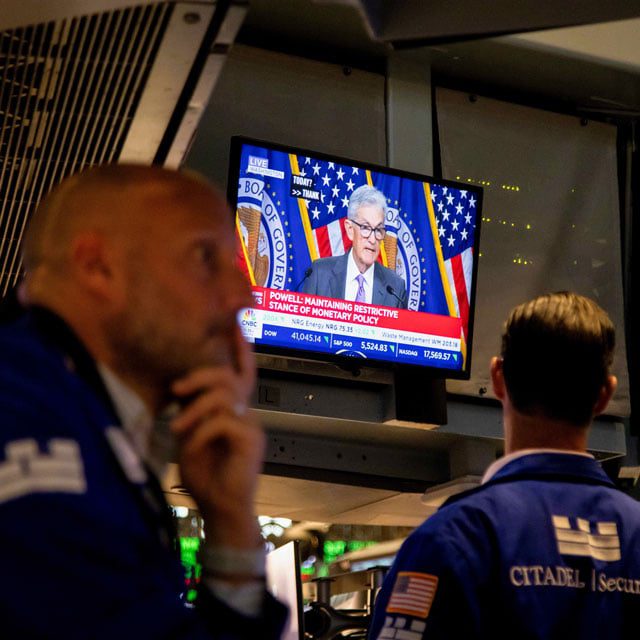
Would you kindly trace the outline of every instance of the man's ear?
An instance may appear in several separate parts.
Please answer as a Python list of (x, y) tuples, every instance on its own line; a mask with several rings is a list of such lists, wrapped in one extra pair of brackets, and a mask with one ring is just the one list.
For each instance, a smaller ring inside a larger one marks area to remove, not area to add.
[(109, 246), (103, 234), (91, 231), (87, 231), (77, 235), (72, 242), (70, 259), (73, 276), (77, 281), (88, 293), (101, 297), (111, 297), (114, 277), (113, 268), (113, 261)]
[(594, 416), (599, 415), (605, 411), (617, 387), (618, 382), (616, 376), (609, 375), (606, 380), (604, 385), (601, 388), (599, 392), (598, 399), (594, 408)]
[(354, 231), (354, 227), (353, 225), (347, 217), (344, 224), (347, 235), (350, 241), (353, 242)]
[(497, 356), (492, 358), (490, 365), (490, 371), (494, 395), (501, 401), (506, 397), (506, 388), (504, 380), (503, 363), (502, 358)]

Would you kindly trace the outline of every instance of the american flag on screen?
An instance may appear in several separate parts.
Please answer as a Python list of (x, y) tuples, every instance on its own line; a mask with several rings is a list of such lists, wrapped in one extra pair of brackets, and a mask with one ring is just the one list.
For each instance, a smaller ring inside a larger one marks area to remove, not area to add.
[[(439, 248), (442, 254), (441, 267), (441, 277), (450, 314), (463, 320), (463, 337), (466, 343), (468, 327), (473, 265), (473, 249), (476, 225), (476, 196), (468, 191), (432, 183), (428, 188), (436, 228), (433, 235), (437, 235)], [(355, 167), (299, 156), (298, 161), (300, 175), (313, 177), (321, 195), (321, 201), (307, 203), (307, 213), (312, 231), (313, 245), (310, 249), (313, 259), (344, 254), (350, 246), (344, 227), (349, 198), (352, 192), (363, 184), (373, 184), (389, 196), (402, 184), (397, 178), (387, 178)], [(407, 211), (410, 218), (420, 217), (421, 211), (413, 193), (397, 192), (395, 201), (390, 197), (390, 206), (397, 206), (401, 216), (403, 210)], [(416, 224), (413, 231), (425, 241), (429, 241), (431, 234), (426, 230), (420, 230)], [(382, 245), (381, 260), (386, 266), (387, 260)], [(436, 311), (431, 302), (425, 310)]]
[(437, 233), (442, 253), (443, 261), (452, 302), (456, 315), (462, 319), (466, 340), (469, 315), (469, 306), (472, 283), (473, 252), (476, 224), (475, 225), (477, 199), (473, 193), (455, 188), (433, 184), (430, 187), (430, 195), (437, 226)]
[(349, 199), (354, 190), (367, 183), (367, 173), (364, 169), (298, 155), (297, 160), (300, 175), (312, 177), (320, 194), (320, 202), (307, 202), (307, 211), (313, 239), (313, 246), (309, 248), (313, 259), (342, 255), (351, 247), (345, 231), (344, 222), (346, 218)]
[(436, 592), (438, 583), (438, 577), (430, 574), (414, 572), (399, 572), (396, 579), (386, 610), (389, 613), (399, 613), (423, 619), (427, 618)]

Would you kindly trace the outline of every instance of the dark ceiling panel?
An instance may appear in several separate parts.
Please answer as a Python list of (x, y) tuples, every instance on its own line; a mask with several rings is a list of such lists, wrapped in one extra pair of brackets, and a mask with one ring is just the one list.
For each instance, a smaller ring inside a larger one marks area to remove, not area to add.
[(570, 26), (625, 19), (640, 16), (640, 3), (635, 0), (568, 0), (557, 2), (542, 2), (538, 0), (487, 0), (458, 0), (454, 2), (414, 0), (360, 0), (360, 4), (372, 30), (379, 40), (398, 44), (419, 43), (426, 44)]

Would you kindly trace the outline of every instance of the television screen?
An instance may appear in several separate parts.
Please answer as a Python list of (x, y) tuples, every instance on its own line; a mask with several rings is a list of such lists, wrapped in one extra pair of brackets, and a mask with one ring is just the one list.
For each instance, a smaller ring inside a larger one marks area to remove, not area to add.
[(464, 378), (469, 376), (482, 191), (475, 185), (442, 180), (264, 142), (236, 137), (232, 138), (229, 197), (236, 214), (239, 264), (252, 284), (255, 306), (240, 313), (240, 322), (245, 338), (256, 345), (258, 351), (337, 360), (343, 363), (415, 365), (435, 369), (444, 377)]

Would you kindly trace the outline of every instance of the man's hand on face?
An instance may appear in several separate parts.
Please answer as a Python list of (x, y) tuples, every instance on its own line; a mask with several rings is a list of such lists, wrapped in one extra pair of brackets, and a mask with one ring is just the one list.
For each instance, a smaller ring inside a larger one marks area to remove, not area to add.
[(179, 444), (179, 464), (183, 483), (198, 505), (205, 521), (208, 539), (214, 544), (240, 548), (256, 548), (260, 540), (253, 511), (257, 476), (262, 466), (265, 444), (264, 434), (256, 420), (247, 413), (247, 405), (254, 386), (256, 373), (254, 357), (250, 347), (241, 336), (237, 327), (233, 337), (234, 365), (200, 367), (174, 383), (172, 390), (177, 397), (185, 400), (185, 407), (172, 422), (171, 427)]

